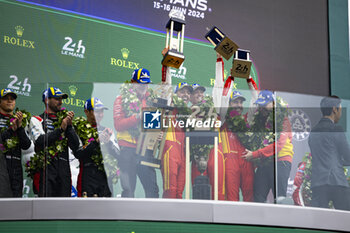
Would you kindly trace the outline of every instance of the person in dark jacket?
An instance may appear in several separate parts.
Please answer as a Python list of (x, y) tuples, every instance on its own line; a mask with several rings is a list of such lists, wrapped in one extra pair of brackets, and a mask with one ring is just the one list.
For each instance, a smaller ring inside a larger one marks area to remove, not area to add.
[(22, 126), (23, 112), (17, 111), (13, 119), (14, 110), (16, 103), (17, 95), (10, 89), (7, 88), (0, 91), (0, 126), (1, 138), (3, 142), (2, 147), (6, 160), (8, 174), (10, 181), (11, 188), (13, 197), (22, 197), (23, 183), (23, 174), (21, 158), (21, 150), (26, 150), (31, 146), (31, 142)]
[[(8, 176), (6, 161), (5, 156), (2, 151), (1, 149), (0, 152), (0, 187), (1, 185), (0, 194), (0, 198), (11, 197), (12, 197), (12, 192), (10, 184), (9, 175)], [(0, 138), (0, 144), (2, 144), (3, 143), (1, 137)]]
[[(50, 87), (43, 92), (43, 101), (45, 105), (45, 112), (38, 117), (41, 123), (32, 127), (32, 131), (35, 141), (35, 152), (43, 151), (43, 150), (51, 146), (56, 145), (55, 151), (58, 152), (53, 156), (47, 152), (46, 159), (51, 162), (40, 171), (39, 192), (39, 197), (71, 197), (71, 175), (68, 150), (68, 147), (75, 153), (79, 147), (79, 139), (72, 126), (72, 121), (75, 114), (71, 111), (67, 112), (67, 116), (64, 118), (59, 126), (55, 126), (55, 122), (59, 121), (57, 114), (62, 110), (62, 99), (68, 98), (68, 95), (64, 93), (59, 89), (55, 87)], [(55, 144), (57, 141), (61, 141), (67, 139), (67, 146), (66, 146), (60, 150), (56, 149), (60, 146)]]
[(320, 105), (323, 117), (311, 131), (308, 142), (311, 150), (312, 158), (312, 166), (311, 183), (312, 195), (311, 206), (316, 207), (329, 208), (329, 202), (333, 201), (334, 208), (344, 210), (350, 210), (350, 189), (344, 171), (344, 166), (350, 166), (350, 148), (343, 130), (341, 126), (337, 125), (342, 115), (342, 111), (341, 100), (335, 96), (322, 98)]
[[(84, 142), (87, 137), (84, 135), (84, 130), (77, 130), (78, 135), (85, 145), (79, 148), (75, 156), (79, 159), (80, 165), (80, 171), (79, 171), (77, 188), (79, 197), (111, 197), (111, 193), (105, 169), (105, 166), (109, 166), (108, 161), (105, 161), (105, 156), (111, 156), (113, 161), (118, 156), (119, 152), (119, 148), (114, 138), (112, 130), (100, 125), (104, 115), (104, 110), (108, 110), (98, 98), (94, 97), (85, 101), (84, 110), (87, 120), (85, 123), (87, 128), (95, 129), (98, 133), (98, 137), (96, 138), (91, 137), (88, 142)], [(117, 167), (115, 166), (111, 169), (116, 176)], [(116, 163), (112, 164), (116, 165)]]

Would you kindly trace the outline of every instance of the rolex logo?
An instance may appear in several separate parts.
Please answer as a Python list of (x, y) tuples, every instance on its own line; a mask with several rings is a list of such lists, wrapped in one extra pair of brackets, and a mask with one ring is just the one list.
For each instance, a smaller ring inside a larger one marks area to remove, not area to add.
[(70, 86), (69, 87), (70, 95), (74, 97), (75, 96), (78, 89), (76, 86), (72, 85)]
[(24, 28), (22, 26), (18, 25), (14, 27), (16, 31), (16, 36), (12, 36), (4, 35), (3, 39), (3, 43), (6, 44), (10, 44), (10, 45), (22, 47), (27, 48), (35, 49), (35, 42), (30, 40), (20, 38), (22, 37), (24, 32)]
[(22, 37), (24, 30), (25, 29), (21, 26), (19, 25), (15, 27), (16, 33), (18, 37)]
[(122, 54), (122, 58), (118, 58), (111, 57), (111, 63), (109, 64), (116, 66), (125, 68), (135, 70), (135, 69), (139, 69), (140, 64), (139, 63), (128, 60), (127, 61), (130, 52), (127, 48), (123, 48), (120, 50)]
[(122, 48), (121, 50), (122, 54), (122, 57), (125, 59), (127, 59), (129, 55), (130, 51), (126, 48)]

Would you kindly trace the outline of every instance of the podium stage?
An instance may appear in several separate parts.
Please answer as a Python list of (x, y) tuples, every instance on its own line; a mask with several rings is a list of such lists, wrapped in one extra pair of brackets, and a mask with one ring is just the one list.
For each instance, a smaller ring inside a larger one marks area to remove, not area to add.
[(161, 199), (136, 199), (114, 198), (41, 198), (29, 199), (0, 199), (0, 232), (18, 232), (25, 228), (25, 232), (38, 232), (53, 231), (61, 232), (63, 228), (74, 229), (75, 232), (105, 232), (109, 229), (120, 230), (116, 232), (182, 232), (179, 228), (196, 232), (232, 232), (280, 232), (282, 227), (284, 232), (306, 232), (307, 228), (312, 232), (325, 231), (350, 231), (350, 212), (336, 210), (280, 205), (253, 203), (217, 201), (183, 200)]

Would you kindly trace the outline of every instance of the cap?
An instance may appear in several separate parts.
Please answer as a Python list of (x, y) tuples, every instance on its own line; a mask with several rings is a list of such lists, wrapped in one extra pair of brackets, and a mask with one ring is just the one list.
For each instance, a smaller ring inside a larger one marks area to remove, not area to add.
[(100, 99), (93, 97), (90, 99), (86, 100), (85, 104), (84, 105), (84, 109), (87, 110), (108, 110), (108, 108), (104, 105)]
[(255, 104), (257, 104), (261, 106), (264, 106), (269, 103), (275, 100), (275, 98), (272, 92), (268, 90), (264, 90), (259, 93), (258, 98), (255, 102)]
[(17, 98), (17, 94), (12, 91), (12, 89), (8, 88), (4, 88), (6, 89), (2, 89), (0, 94), (0, 98), (2, 98), (9, 94), (11, 94), (15, 99)]
[(230, 101), (232, 101), (239, 98), (243, 99), (244, 102), (246, 99), (242, 94), (241, 92), (237, 91), (232, 91), (230, 98)]
[(58, 88), (54, 87), (51, 87), (43, 91), (42, 101), (44, 102), (46, 98), (56, 98), (63, 97), (61, 98), (66, 99), (68, 98), (68, 94), (64, 93)]
[(146, 84), (151, 83), (150, 74), (150, 73), (147, 69), (143, 68), (139, 68), (141, 69), (135, 69), (132, 75), (131, 81), (134, 82), (140, 83), (142, 84)]
[(183, 82), (182, 83), (178, 83), (178, 84), (175, 88), (174, 92), (176, 93), (180, 90), (184, 88), (188, 88), (190, 91), (191, 92), (193, 91), (193, 87), (188, 84), (189, 83)]
[(195, 83), (195, 84), (192, 85), (193, 91), (198, 90), (200, 90), (204, 92), (206, 91), (206, 88), (200, 85)]

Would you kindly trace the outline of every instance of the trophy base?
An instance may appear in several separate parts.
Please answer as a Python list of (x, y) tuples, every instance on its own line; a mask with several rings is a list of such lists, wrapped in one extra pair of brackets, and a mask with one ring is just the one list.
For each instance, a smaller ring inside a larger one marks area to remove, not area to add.
[(158, 159), (151, 156), (152, 154), (153, 156), (153, 151), (148, 149), (145, 156), (139, 155), (139, 161), (140, 165), (142, 165), (155, 168), (160, 169), (161, 164), (161, 160)]
[(229, 60), (232, 56), (238, 49), (238, 45), (231, 40), (227, 37), (224, 37), (222, 41), (216, 45), (215, 50), (227, 60)]
[(249, 78), (251, 69), (252, 62), (247, 60), (237, 59), (234, 58), (231, 72), (231, 76), (234, 77), (242, 78), (247, 79)]
[(142, 160), (141, 159), (140, 164), (146, 166), (155, 168), (160, 169), (161, 163), (161, 161), (157, 159), (153, 158), (149, 158), (151, 159)]
[(185, 59), (185, 56), (181, 53), (174, 50), (169, 50), (164, 56), (162, 61), (162, 65), (175, 68), (178, 69), (181, 65)]
[(199, 175), (201, 176), (197, 176), (194, 180), (193, 191), (193, 196), (192, 194), (193, 199), (211, 200), (211, 186), (209, 182), (209, 178), (207, 176)]
[(175, 108), (173, 107), (168, 105), (168, 100), (163, 98), (156, 98), (152, 104), (154, 107), (163, 109), (172, 110)]

